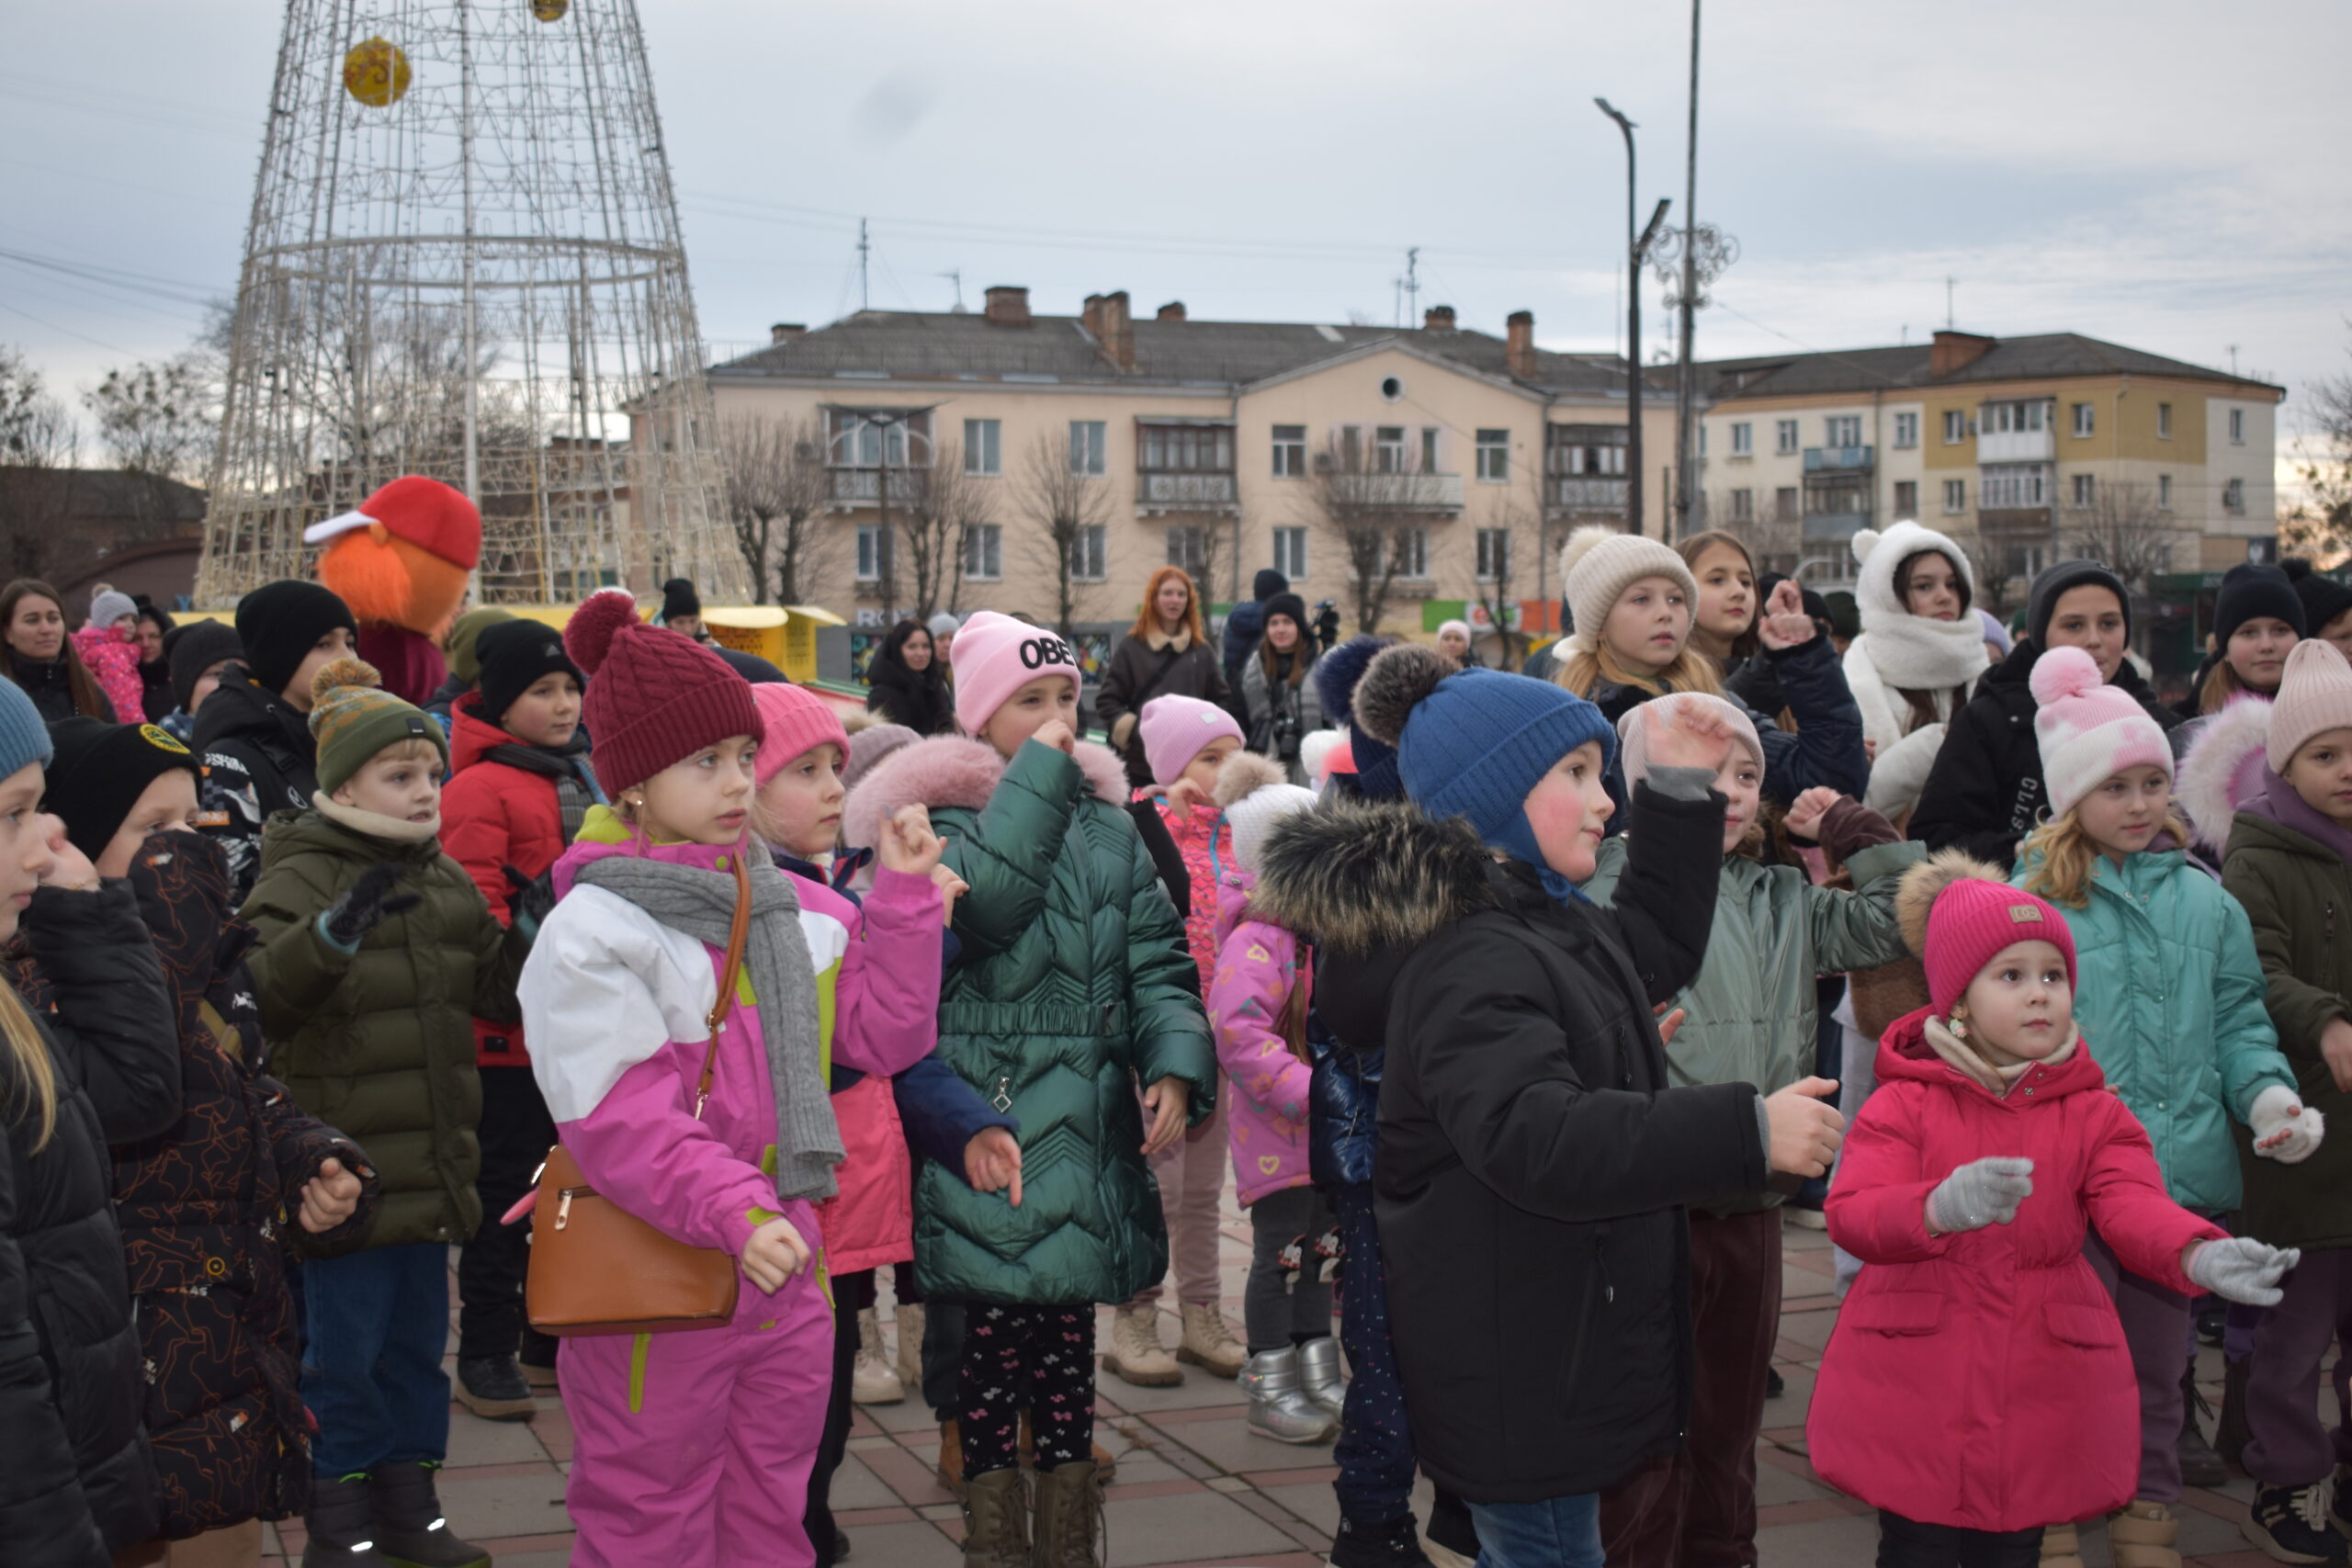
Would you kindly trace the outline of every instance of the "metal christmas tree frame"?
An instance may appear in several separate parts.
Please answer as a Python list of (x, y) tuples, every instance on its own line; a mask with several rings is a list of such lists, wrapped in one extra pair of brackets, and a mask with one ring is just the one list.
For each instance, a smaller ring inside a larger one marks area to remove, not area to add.
[(425, 473), (460, 487), (480, 502), (485, 529), (477, 597), (483, 603), (565, 602), (615, 581), (642, 592), (671, 574), (692, 578), (717, 602), (749, 598), (743, 567), (724, 525), (713, 413), (673, 197), (635, 0), (288, 0), (235, 312), (222, 432), (196, 597), (216, 606), (266, 581), (311, 572), (304, 526), (347, 509), (401, 473)]

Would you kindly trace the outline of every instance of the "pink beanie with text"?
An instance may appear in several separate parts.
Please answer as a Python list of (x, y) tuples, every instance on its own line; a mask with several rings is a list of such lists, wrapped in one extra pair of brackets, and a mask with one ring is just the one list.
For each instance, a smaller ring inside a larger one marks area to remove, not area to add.
[(1078, 687), (1081, 677), (1074, 650), (1053, 630), (1026, 624), (996, 612), (976, 611), (954, 637), (950, 651), (958, 725), (968, 734), (977, 737), (999, 708), (1024, 685), (1046, 675), (1062, 675)]
[(1147, 762), (1155, 783), (1164, 787), (1172, 784), (1207, 746), (1221, 738), (1229, 738), (1238, 743), (1246, 741), (1238, 724), (1219, 705), (1201, 699), (1172, 694), (1148, 701), (1140, 714), (1138, 728)]
[(821, 744), (836, 745), (845, 764), (849, 752), (849, 739), (842, 720), (829, 701), (804, 687), (781, 682), (763, 682), (752, 687), (752, 697), (765, 727), (754, 764), (756, 784), (763, 787), (787, 763)]
[(2062, 647), (2047, 649), (2034, 662), (2029, 686), (2037, 705), (2035, 729), (2052, 814), (2061, 817), (2104, 781), (2138, 765), (2154, 765), (2172, 777), (2176, 768), (2166, 734), (2126, 690), (2105, 682), (2095, 660), (2080, 648)]

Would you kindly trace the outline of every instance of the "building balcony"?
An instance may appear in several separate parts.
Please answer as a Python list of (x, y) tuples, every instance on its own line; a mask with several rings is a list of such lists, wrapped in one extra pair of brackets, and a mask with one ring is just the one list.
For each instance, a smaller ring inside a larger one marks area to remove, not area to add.
[(1806, 472), (1849, 471), (1866, 472), (1874, 468), (1874, 447), (1870, 445), (1804, 448), (1803, 466)]
[(2049, 428), (2038, 430), (1979, 433), (1976, 438), (1976, 452), (1978, 463), (2030, 462), (2049, 462), (2054, 460), (2054, 433)]
[(1559, 476), (1545, 480), (1545, 500), (1548, 506), (1560, 511), (1623, 513), (1629, 499), (1629, 481), (1624, 478)]
[(1802, 536), (1807, 541), (1849, 540), (1860, 529), (1873, 525), (1872, 515), (1870, 512), (1839, 511), (1824, 513), (1807, 512), (1802, 515)]
[[(877, 505), (883, 491), (879, 468), (837, 468), (831, 470), (832, 502), (837, 505)], [(893, 502), (912, 502), (923, 481), (928, 470), (894, 465), (890, 470), (889, 490)]]
[(1237, 480), (1234, 473), (1195, 472), (1148, 472), (1138, 475), (1137, 503), (1139, 512), (1170, 511), (1235, 510), (1238, 506)]

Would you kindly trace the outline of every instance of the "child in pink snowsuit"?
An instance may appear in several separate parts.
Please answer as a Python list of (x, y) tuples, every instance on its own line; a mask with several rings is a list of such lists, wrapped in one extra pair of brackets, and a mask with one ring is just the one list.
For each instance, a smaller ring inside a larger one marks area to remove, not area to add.
[[(930, 1050), (927, 1035), (888, 1028), (887, 1009), (870, 1012), (863, 952), (838, 920), (804, 910), (792, 885), (754, 843), (747, 863), (753, 908), (735, 1004), (721, 1025), (707, 1103), (695, 1103), (746, 829), (763, 720), (746, 683), (706, 649), (674, 633), (639, 624), (628, 593), (608, 590), (585, 603), (566, 631), (567, 651), (592, 677), (583, 706), (598, 779), (618, 808), (594, 807), (554, 874), (559, 903), (543, 925), (519, 987), (537, 1076), (563, 1143), (598, 1191), (676, 1239), (735, 1255), (744, 1274), (735, 1316), (724, 1327), (655, 1336), (573, 1337), (561, 1353), (562, 1389), (578, 1441), (567, 1492), (581, 1568), (662, 1563), (806, 1568), (813, 1560), (801, 1517), (830, 1389), (833, 1322), (816, 1202), (833, 1196), (843, 1147), (826, 1089), (828, 1019), (845, 1057), (868, 1071), (893, 1073)], [(938, 894), (922, 875), (933, 923)]]

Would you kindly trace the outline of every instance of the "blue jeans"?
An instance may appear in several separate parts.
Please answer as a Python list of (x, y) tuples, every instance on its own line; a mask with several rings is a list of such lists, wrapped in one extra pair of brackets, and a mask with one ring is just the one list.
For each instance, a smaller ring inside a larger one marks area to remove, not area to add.
[(1476, 1568), (1604, 1568), (1604, 1555), (1600, 1538), (1598, 1494), (1583, 1494), (1526, 1504), (1468, 1504), (1482, 1543)]
[(1333, 1484), (1343, 1516), (1367, 1525), (1385, 1523), (1408, 1515), (1416, 1472), (1416, 1458), (1389, 1329), (1372, 1186), (1342, 1183), (1333, 1190), (1344, 1258), (1340, 1338), (1351, 1372), (1333, 1459), (1340, 1472)]
[(313, 1454), (315, 1474), (331, 1478), (366, 1472), (390, 1463), (440, 1462), (447, 1453), (451, 1388), (441, 1363), (449, 1331), (449, 1249), (443, 1244), (414, 1244), (374, 1248), (342, 1258), (307, 1260), (302, 1267), (308, 1331), (300, 1394), (320, 1426)]

